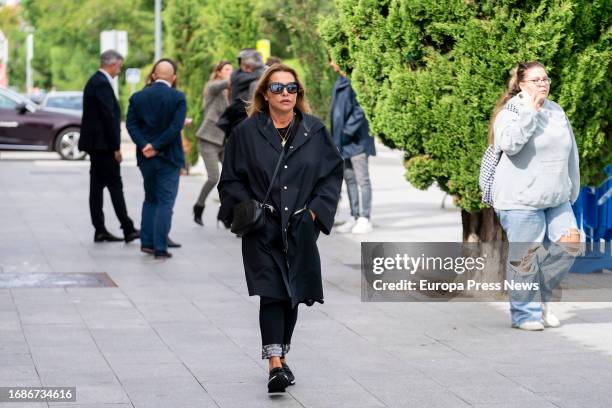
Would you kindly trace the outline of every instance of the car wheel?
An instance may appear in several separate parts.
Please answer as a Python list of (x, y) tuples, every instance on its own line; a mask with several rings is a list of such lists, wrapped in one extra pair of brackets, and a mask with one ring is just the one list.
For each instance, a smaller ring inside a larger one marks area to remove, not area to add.
[(85, 158), (87, 152), (83, 152), (78, 149), (78, 145), (80, 136), (80, 129), (76, 127), (70, 127), (61, 131), (56, 138), (55, 147), (55, 151), (60, 154), (61, 158), (65, 160), (81, 160)]

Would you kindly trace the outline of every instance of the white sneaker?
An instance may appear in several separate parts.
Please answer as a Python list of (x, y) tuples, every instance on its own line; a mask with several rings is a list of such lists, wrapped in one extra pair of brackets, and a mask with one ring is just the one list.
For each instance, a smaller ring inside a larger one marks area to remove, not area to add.
[(354, 234), (363, 234), (371, 232), (373, 228), (372, 224), (368, 218), (363, 217), (359, 217), (355, 225), (350, 231)]
[(551, 309), (551, 307), (549, 303), (542, 303), (542, 319), (545, 327), (555, 328), (561, 326), (561, 322), (560, 321), (553, 313)]
[(351, 217), (345, 222), (336, 228), (335, 227), (335, 231), (342, 234), (351, 232), (351, 231), (356, 224), (356, 222), (355, 218)]
[(544, 330), (544, 326), (541, 322), (537, 321), (526, 321), (515, 327), (522, 330), (531, 331), (539, 331)]

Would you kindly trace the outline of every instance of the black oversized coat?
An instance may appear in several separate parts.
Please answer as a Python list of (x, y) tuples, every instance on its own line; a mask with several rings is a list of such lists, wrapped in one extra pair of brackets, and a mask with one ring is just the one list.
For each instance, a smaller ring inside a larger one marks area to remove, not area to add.
[[(242, 254), (249, 294), (291, 300), (293, 304), (323, 302), (323, 295), (320, 260), (316, 242), (320, 231), (328, 235), (332, 227), (342, 184), (343, 160), (321, 121), (312, 115), (298, 113), (299, 125), (296, 135), (285, 145), (286, 153), (275, 180), (267, 203), (274, 206), (277, 216), (267, 215), (265, 226), (242, 237)], [(251, 199), (263, 201), (282, 148), (279, 136), (268, 114), (261, 112), (242, 122), (232, 133), (226, 144), (222, 173), (218, 187), (222, 207), (230, 208), (240, 202)], [(309, 211), (296, 212), (305, 207), (317, 214), (314, 223)]]

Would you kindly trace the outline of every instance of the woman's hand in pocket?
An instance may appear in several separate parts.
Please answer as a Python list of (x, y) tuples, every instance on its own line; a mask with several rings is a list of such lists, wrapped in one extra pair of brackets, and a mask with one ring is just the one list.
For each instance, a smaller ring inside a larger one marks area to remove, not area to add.
[(313, 211), (309, 209), (310, 210), (308, 210), (311, 216), (313, 222), (314, 220), (315, 222), (316, 216), (316, 215)]

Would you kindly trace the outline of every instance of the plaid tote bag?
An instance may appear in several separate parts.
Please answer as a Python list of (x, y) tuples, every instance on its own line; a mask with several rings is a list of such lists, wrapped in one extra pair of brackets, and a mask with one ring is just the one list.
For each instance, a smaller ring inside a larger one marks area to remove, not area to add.
[(496, 148), (492, 145), (489, 145), (483, 155), (480, 166), (479, 185), (481, 192), (481, 201), (489, 206), (493, 205), (492, 189), (496, 168), (501, 157), (502, 151)]

